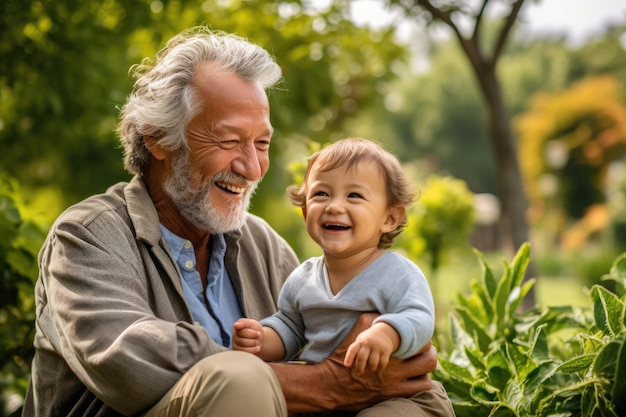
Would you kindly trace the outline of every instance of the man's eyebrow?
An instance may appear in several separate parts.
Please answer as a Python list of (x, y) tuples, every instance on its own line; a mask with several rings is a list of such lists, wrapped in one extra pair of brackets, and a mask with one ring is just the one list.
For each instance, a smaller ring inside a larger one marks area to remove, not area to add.
[[(210, 134), (215, 137), (220, 137), (224, 134), (232, 133), (239, 134), (243, 134), (245, 130), (236, 125), (226, 125), (222, 125), (216, 126), (212, 129), (211, 128)], [(260, 136), (273, 136), (275, 129), (272, 125), (262, 132)]]

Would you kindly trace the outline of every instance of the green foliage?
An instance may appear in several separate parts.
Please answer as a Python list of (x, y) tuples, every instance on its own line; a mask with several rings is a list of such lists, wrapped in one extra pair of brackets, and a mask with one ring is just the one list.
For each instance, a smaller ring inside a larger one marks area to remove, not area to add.
[(0, 390), (0, 416), (10, 412), (8, 402), (11, 394), (23, 397), (27, 388), (30, 365), (34, 352), (33, 345), (35, 309), (34, 303), (33, 288), (37, 275), (37, 254), (45, 236), (40, 227), (22, 216), (21, 197), (16, 181), (0, 175), (0, 265), (1, 269), (0, 282)]
[(626, 280), (626, 253), (616, 259), (609, 273), (603, 279), (615, 281), (620, 290), (621, 296), (597, 284), (591, 288), (590, 297), (593, 304), (591, 310), (577, 310), (568, 306), (531, 309), (523, 312), (518, 311), (521, 301), (534, 283), (533, 279), (523, 283), (523, 276), (530, 259), (530, 246), (526, 244), (520, 248), (511, 265), (505, 262), (502, 277), (498, 280), (481, 254), (477, 252), (483, 268), (481, 280), (472, 283), (472, 293), (466, 297), (459, 296), (454, 312), (450, 317), (449, 335), (440, 341), (439, 366), (434, 376), (443, 382), (452, 400), (457, 416), (511, 416), (522, 417), (565, 416), (621, 416), (626, 412)]
[(408, 212), (408, 226), (400, 236), (398, 246), (405, 248), (411, 257), (417, 258), (422, 251), (428, 255), (432, 272), (436, 272), (440, 267), (444, 254), (457, 246), (466, 244), (474, 222), (474, 214), (473, 195), (468, 189), (464, 181), (450, 177), (443, 177), (432, 175), (427, 178), (425, 185), (420, 191), (419, 199), (412, 209)]

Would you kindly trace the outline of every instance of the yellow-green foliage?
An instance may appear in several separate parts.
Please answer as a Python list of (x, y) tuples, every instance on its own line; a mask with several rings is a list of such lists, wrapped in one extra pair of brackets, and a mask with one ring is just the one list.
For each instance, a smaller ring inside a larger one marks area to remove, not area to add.
[(2, 272), (0, 276), (0, 345), (1, 349), (0, 364), (0, 416), (8, 412), (6, 402), (10, 394), (24, 395), (27, 387), (31, 360), (34, 352), (32, 344), (34, 332), (34, 318), (35, 312), (33, 286), (37, 277), (37, 266), (36, 257), (44, 238), (44, 232), (35, 222), (25, 218), (21, 195), (17, 182), (0, 174), (0, 268)]
[(432, 269), (436, 270), (440, 265), (442, 256), (448, 250), (460, 244), (465, 244), (474, 224), (474, 214), (473, 195), (464, 181), (450, 177), (431, 175), (421, 189), (419, 200), (408, 213), (408, 226), (400, 236), (398, 246), (405, 248), (410, 256), (415, 259), (423, 252), (428, 254)]
[[(541, 190), (542, 178), (545, 174), (553, 174), (565, 189), (575, 186), (575, 182), (589, 182), (591, 189), (597, 190), (603, 187), (609, 163), (624, 155), (626, 148), (626, 109), (624, 98), (624, 88), (616, 78), (609, 76), (597, 76), (584, 79), (561, 92), (551, 93), (539, 93), (532, 98), (529, 110), (516, 119), (516, 126), (519, 136), (520, 165), (523, 171), (527, 192), (532, 204), (539, 202), (546, 197), (546, 190)], [(582, 179), (566, 174), (582, 172)], [(550, 149), (556, 151), (555, 159), (550, 161)]]

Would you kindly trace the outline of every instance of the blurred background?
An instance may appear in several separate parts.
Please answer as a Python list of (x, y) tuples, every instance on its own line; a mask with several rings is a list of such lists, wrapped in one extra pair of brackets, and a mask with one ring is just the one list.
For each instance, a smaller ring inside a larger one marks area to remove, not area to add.
[(247, 37), (269, 50), (284, 70), (284, 81), (270, 93), (272, 121), (277, 131), (272, 143), (272, 165), (252, 203), (252, 212), (266, 218), (293, 246), (302, 260), (320, 252), (307, 236), (299, 211), (287, 203), (284, 187), (301, 179), (307, 156), (323, 145), (346, 136), (374, 138), (399, 157), (422, 195), (409, 214), (410, 222), (394, 249), (406, 254), (423, 268), (434, 291), (441, 326), (455, 298), (463, 295), (481, 272), (475, 249), (498, 267), (525, 242), (531, 242), (532, 262), (527, 274), (537, 280), (526, 305), (586, 305), (586, 289), (607, 273), (615, 257), (626, 250), (626, 211), (624, 166), (626, 146), (626, 0), (583, 1), (551, 0), (531, 1), (319, 0), (310, 1), (236, 0), (155, 0), (151, 1), (3, 0), (0, 4), (0, 332), (0, 416), (17, 412), (25, 393), (32, 350), (34, 307), (32, 289), (37, 276), (36, 254), (51, 223), (64, 208), (119, 181), (127, 180), (115, 128), (118, 111), (132, 87), (129, 66), (155, 54), (169, 37), (185, 28), (200, 24)]

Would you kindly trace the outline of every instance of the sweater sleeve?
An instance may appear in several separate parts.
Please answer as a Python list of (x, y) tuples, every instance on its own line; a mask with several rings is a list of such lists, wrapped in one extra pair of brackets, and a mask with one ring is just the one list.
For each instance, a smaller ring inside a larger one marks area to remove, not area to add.
[(384, 303), (381, 308), (383, 313), (375, 319), (374, 323), (381, 322), (387, 323), (394, 327), (400, 336), (400, 345), (393, 356), (401, 359), (405, 359), (414, 355), (432, 338), (434, 332), (435, 314), (433, 297), (427, 281), (421, 270), (409, 260), (394, 253), (393, 262), (386, 263), (384, 273), (380, 275), (391, 281), (385, 288)]
[(293, 359), (306, 344), (304, 321), (302, 316), (298, 310), (297, 301), (298, 282), (302, 271), (302, 265), (291, 274), (285, 283), (280, 294), (278, 302), (278, 311), (273, 315), (262, 320), (260, 324), (271, 328), (277, 332), (283, 343), (285, 350), (285, 361)]

